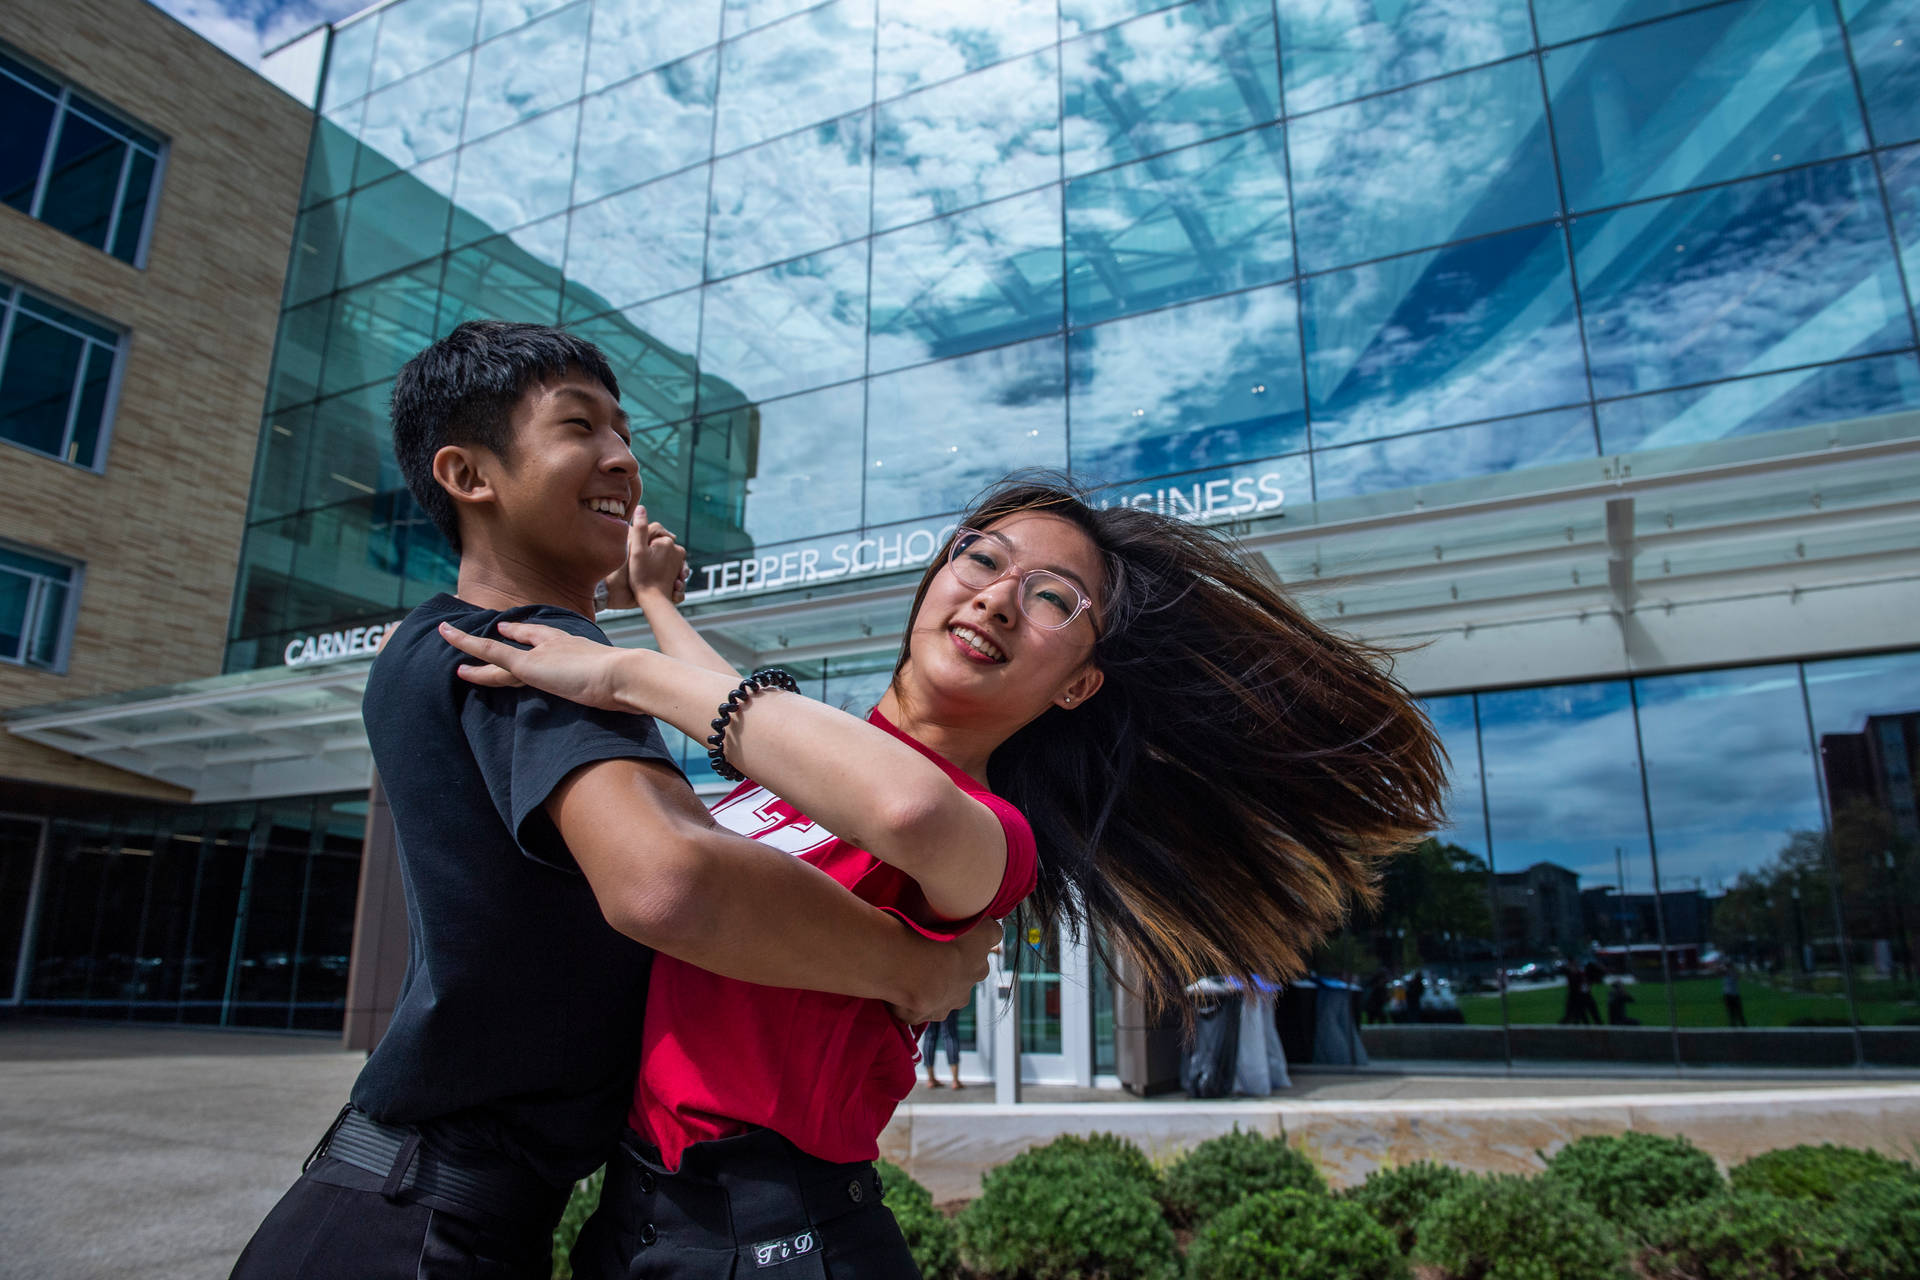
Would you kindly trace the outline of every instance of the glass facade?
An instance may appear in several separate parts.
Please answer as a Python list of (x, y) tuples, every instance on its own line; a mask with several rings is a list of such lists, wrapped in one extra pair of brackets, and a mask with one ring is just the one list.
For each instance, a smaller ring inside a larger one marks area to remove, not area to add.
[[(1318, 967), (1357, 985), (1374, 1057), (1610, 1058), (1695, 1065), (1852, 1065), (1857, 1050), (1870, 1066), (1920, 1063), (1920, 988), (1914, 944), (1920, 925), (1920, 651), (1454, 695), (1427, 702), (1454, 765), (1449, 828), (1388, 868), (1381, 908), (1324, 951)], [(1606, 1025), (1605, 1041), (1570, 1039), (1560, 1028)]]
[(1049, 466), (1183, 515), (1236, 518), (1617, 453), (1687, 445), (1920, 407), (1912, 288), (1920, 260), (1920, 4), (1913, 0), (1414, 0), (1389, 6), (1349, 0), (1010, 0), (989, 7), (901, 0), (576, 0), (572, 3), (400, 0), (335, 29), (301, 212), (227, 660), (231, 669), (275, 664), (287, 639), (317, 629), (384, 622), (453, 580), (452, 559), (405, 493), (386, 450), (385, 387), (404, 358), (460, 320), (481, 315), (571, 324), (608, 350), (621, 377), (654, 514), (684, 531), (701, 593), (718, 595), (914, 563), (945, 516), (1010, 467)]
[(0, 51), (0, 151), (0, 201), (135, 266), (143, 265), (161, 165), (162, 142), (149, 131)]
[[(365, 792), (210, 806), (127, 807), (93, 817), (0, 820), (0, 950), (0, 964), (21, 966), (6, 988), (27, 1010), (63, 1016), (335, 1032), (342, 1026), (367, 808)], [(32, 939), (20, 949), (18, 922), (25, 919), (36, 856), (41, 867)]]

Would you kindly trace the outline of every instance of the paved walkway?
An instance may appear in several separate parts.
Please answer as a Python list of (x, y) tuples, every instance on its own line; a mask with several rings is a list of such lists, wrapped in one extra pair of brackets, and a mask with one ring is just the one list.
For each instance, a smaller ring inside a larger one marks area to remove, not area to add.
[[(27, 1280), (221, 1280), (252, 1230), (295, 1175), (300, 1161), (339, 1107), (365, 1056), (341, 1051), (333, 1040), (170, 1028), (15, 1021), (0, 1023), (0, 1276)], [(1557, 1076), (1516, 1078), (1502, 1072), (1455, 1075), (1298, 1073), (1286, 1104), (1390, 1104), (1396, 1101), (1453, 1099), (1471, 1108), (1544, 1097), (1569, 1098), (1708, 1092), (1731, 1088), (1816, 1089), (1883, 1083), (1854, 1076)], [(1024, 1094), (1032, 1121), (1071, 1103), (1100, 1101), (1107, 1116), (1092, 1127), (1116, 1127), (1110, 1108), (1128, 1097), (1111, 1091), (1029, 1087)], [(901, 1113), (903, 1122), (993, 1100), (991, 1086), (918, 1091)], [(968, 1124), (1021, 1129), (1024, 1123), (990, 1109)], [(1132, 1105), (1170, 1119), (1181, 1108), (1223, 1106), (1186, 1103)], [(1249, 1119), (1267, 1103), (1244, 1102)]]

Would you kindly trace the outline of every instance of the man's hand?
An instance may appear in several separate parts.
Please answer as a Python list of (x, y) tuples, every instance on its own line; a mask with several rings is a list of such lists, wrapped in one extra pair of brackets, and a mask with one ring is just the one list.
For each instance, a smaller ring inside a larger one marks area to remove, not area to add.
[(939, 1021), (971, 1001), (974, 987), (989, 976), (989, 954), (997, 949), (1004, 934), (1000, 921), (987, 919), (951, 942), (930, 943), (927, 980), (919, 987), (925, 994), (914, 1001), (918, 1007), (889, 1006), (896, 1017), (910, 1026)]
[(684, 548), (664, 525), (650, 520), (645, 506), (637, 506), (629, 530), (626, 561), (605, 579), (608, 609), (632, 609), (640, 606), (642, 596), (649, 591), (657, 592), (677, 605), (684, 598), (686, 582), (690, 572)]

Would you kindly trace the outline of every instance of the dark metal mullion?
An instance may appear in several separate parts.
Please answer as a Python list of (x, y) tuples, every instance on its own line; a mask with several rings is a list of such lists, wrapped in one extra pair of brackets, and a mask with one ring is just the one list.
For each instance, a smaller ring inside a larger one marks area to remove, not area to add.
[(1853, 982), (1850, 949), (1840, 900), (1842, 889), (1834, 843), (1835, 826), (1824, 768), (1824, 759), (1815, 730), (1804, 662), (1795, 664), (1807, 734), (1812, 753), (1816, 778), (1816, 792), (1820, 801), (1825, 832), (1823, 860), (1830, 883), (1829, 894), (1832, 903), (1851, 1033), (1854, 1045), (1856, 1069), (1864, 1069), (1867, 1064), (1856, 993)]
[(1908, 304), (1909, 331), (1916, 348), (1920, 348), (1920, 320), (1915, 313), (1920, 303), (1913, 291), (1913, 284), (1907, 276), (1898, 230), (1894, 220), (1881, 155), (1844, 12), (1839, 7), (1838, 0), (1833, 0), (1833, 7), (1868, 148), (1867, 155), (1873, 170), (1891, 245), (1894, 264)]
[(1630, 676), (1626, 678), (1632, 715), (1644, 821), (1647, 838), (1653, 888), (1655, 922), (1661, 950), (1661, 969), (1666, 988), (1672, 1051), (1675, 1069), (1678, 1073), (1685, 1065), (1680, 1045), (1676, 995), (1671, 965), (1670, 946), (1665, 919), (1656, 836), (1652, 816), (1646, 757), (1637, 690), (1637, 678)]
[(1506, 975), (1504, 943), (1501, 934), (1495, 854), (1491, 831), (1490, 805), (1488, 796), (1487, 775), (1479, 703), (1479, 692), (1467, 693), (1472, 714), (1476, 759), (1478, 767), (1483, 839), (1487, 852), (1486, 892), (1490, 913), (1490, 928), (1498, 974), (1496, 981), (1501, 1010), (1501, 1029), (1504, 1059), (1509, 1070), (1513, 1067), (1512, 1039)]

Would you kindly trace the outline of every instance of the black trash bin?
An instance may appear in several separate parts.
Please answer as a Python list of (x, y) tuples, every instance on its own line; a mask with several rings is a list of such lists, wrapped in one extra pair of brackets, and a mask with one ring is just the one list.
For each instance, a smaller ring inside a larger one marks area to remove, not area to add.
[(1180, 1077), (1181, 1088), (1192, 1098), (1228, 1097), (1234, 1090), (1239, 1044), (1241, 993), (1220, 979), (1207, 979), (1188, 987), (1188, 993), (1195, 1003), (1194, 1028), (1182, 1059)]

